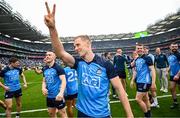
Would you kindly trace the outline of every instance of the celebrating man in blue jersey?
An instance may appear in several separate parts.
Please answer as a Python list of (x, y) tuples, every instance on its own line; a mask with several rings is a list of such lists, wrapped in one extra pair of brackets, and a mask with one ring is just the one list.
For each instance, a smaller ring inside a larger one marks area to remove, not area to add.
[[(135, 69), (134, 70), (136, 71), (133, 71), (133, 77), (131, 83), (132, 84), (134, 80), (136, 83), (137, 88), (136, 99), (137, 103), (139, 104), (141, 108), (144, 113), (145, 117), (151, 117), (150, 104), (148, 94), (148, 92), (151, 86), (152, 91), (156, 89), (155, 81), (155, 77), (156, 77), (155, 71), (152, 60), (150, 57), (144, 54), (144, 46), (142, 44), (138, 44), (137, 46), (136, 44), (136, 51), (138, 55), (133, 62), (134, 63), (133, 65)], [(149, 74), (151, 73), (152, 75)]]
[(173, 104), (169, 107), (172, 109), (174, 109), (174, 108), (178, 107), (177, 97), (176, 92), (176, 84), (178, 84), (180, 89), (180, 54), (178, 51), (178, 44), (176, 43), (172, 43), (170, 46), (171, 53), (168, 57), (169, 66), (170, 72), (170, 88), (173, 100)]
[(12, 105), (13, 101), (12, 99), (14, 96), (16, 100), (17, 110), (16, 108), (17, 112), (16, 117), (18, 118), (21, 110), (22, 104), (21, 105), (21, 100), (22, 92), (20, 84), (20, 75), (22, 78), (24, 83), (24, 87), (27, 87), (27, 83), (24, 75), (21, 68), (19, 68), (20, 64), (19, 60), (16, 58), (10, 58), (9, 61), (9, 66), (5, 67), (1, 72), (0, 70), (0, 76), (3, 77), (4, 81), (4, 85), (0, 85), (4, 88), (5, 92), (6, 90), (5, 95), (6, 111), (6, 116), (7, 118), (11, 117)]
[(44, 66), (42, 70), (43, 74), (42, 91), (44, 95), (47, 95), (47, 105), (50, 118), (51, 117), (56, 117), (56, 109), (58, 109), (58, 111), (63, 118), (67, 117), (66, 111), (65, 108), (64, 92), (66, 85), (66, 81), (64, 69), (54, 62), (56, 57), (54, 53), (50, 51), (49, 50), (46, 54), (45, 60), (46, 66)]
[(78, 84), (78, 99), (76, 105), (76, 107), (78, 111), (78, 117), (110, 117), (110, 111), (108, 94), (109, 90), (109, 83), (111, 82), (114, 87), (115, 88), (124, 107), (127, 116), (129, 117), (133, 117), (132, 111), (125, 92), (117, 74), (114, 71), (113, 65), (108, 61), (96, 55), (92, 52), (91, 41), (88, 36), (84, 35), (79, 36), (74, 38), (74, 46), (75, 50), (80, 56), (80, 58), (75, 58), (67, 52), (65, 51), (63, 46), (61, 42), (58, 37), (58, 35), (55, 24), (55, 5), (54, 5), (52, 13), (50, 10), (47, 3), (46, 2), (46, 6), (48, 14), (44, 16), (44, 19), (45, 23), (49, 29), (52, 45), (54, 49), (57, 56), (62, 59), (65, 64), (76, 69), (77, 71), (79, 81)]

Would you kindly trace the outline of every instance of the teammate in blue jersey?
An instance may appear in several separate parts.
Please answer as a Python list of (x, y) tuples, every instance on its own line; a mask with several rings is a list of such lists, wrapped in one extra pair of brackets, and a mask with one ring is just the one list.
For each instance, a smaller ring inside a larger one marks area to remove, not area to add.
[(80, 56), (80, 58), (76, 58), (74, 57), (64, 50), (64, 48), (61, 42), (61, 40), (59, 40), (58, 34), (55, 25), (55, 5), (54, 5), (52, 13), (50, 10), (46, 1), (46, 6), (48, 14), (44, 16), (45, 20), (44, 18), (45, 23), (49, 29), (52, 45), (54, 49), (57, 56), (67, 65), (76, 69), (77, 70), (78, 78), (78, 96), (77, 100), (76, 107), (78, 111), (78, 117), (110, 117), (111, 113), (110, 112), (109, 101), (108, 97), (109, 87), (110, 81), (118, 93), (118, 94), (122, 104), (124, 107), (127, 116), (129, 117), (133, 117), (133, 116), (130, 105), (125, 92), (123, 88), (122, 84), (119, 78), (115, 72), (114, 71), (113, 65), (108, 61), (97, 55), (96, 55), (92, 52), (91, 41), (88, 36), (84, 35), (79, 36), (74, 38), (74, 46), (75, 50)]
[(56, 57), (54, 53), (50, 51), (46, 52), (45, 60), (46, 66), (44, 66), (42, 70), (43, 74), (42, 89), (43, 95), (47, 96), (46, 103), (47, 101), (48, 112), (50, 117), (56, 117), (56, 111), (58, 108), (58, 111), (63, 118), (67, 117), (66, 111), (65, 108), (64, 92), (66, 85), (66, 81), (64, 69), (62, 67), (55, 63), (55, 59)]
[(64, 69), (66, 77), (66, 79), (67, 85), (66, 83), (65, 98), (66, 102), (67, 110), (68, 117), (74, 117), (73, 113), (73, 109), (75, 106), (77, 96), (78, 92), (78, 84), (77, 77), (77, 73), (75, 69), (71, 69), (70, 67), (65, 67)]
[(14, 96), (16, 100), (17, 109), (16, 109), (17, 111), (16, 116), (19, 117), (22, 105), (21, 100), (22, 92), (20, 82), (20, 76), (22, 77), (24, 84), (25, 89), (27, 87), (27, 83), (24, 75), (21, 68), (19, 68), (20, 64), (19, 60), (16, 58), (10, 58), (9, 61), (9, 65), (2, 70), (0, 72), (0, 76), (3, 77), (4, 81), (4, 85), (1, 85), (1, 86), (5, 91), (5, 96), (6, 112), (6, 117), (11, 117), (11, 114), (13, 99)]
[[(151, 107), (159, 108), (160, 107), (158, 101), (157, 96), (156, 89), (152, 89), (150, 88), (151, 95), (153, 100), (153, 103), (151, 103)], [(153, 65), (154, 67), (154, 64), (155, 58), (153, 54), (149, 53), (149, 49), (150, 50), (148, 46), (144, 46), (144, 52), (147, 56), (151, 58)], [(152, 75), (151, 71), (150, 74), (151, 75)], [(155, 77), (155, 79), (156, 79), (156, 78)], [(155, 81), (156, 83), (156, 80)]]
[(178, 44), (176, 43), (172, 43), (170, 46), (171, 53), (168, 57), (169, 66), (170, 76), (170, 88), (173, 100), (173, 104), (169, 107), (172, 109), (177, 108), (175, 107), (179, 107), (178, 106), (176, 91), (176, 85), (179, 85), (179, 89), (180, 87), (180, 53), (178, 51)]
[[(156, 89), (155, 81), (155, 77), (156, 77), (155, 71), (152, 60), (150, 57), (144, 54), (144, 46), (142, 44), (138, 44), (137, 46), (136, 44), (136, 51), (138, 55), (138, 57), (134, 60), (133, 64), (134, 63), (135, 70), (133, 76), (131, 84), (134, 80), (136, 83), (137, 88), (136, 99), (137, 103), (139, 104), (141, 108), (144, 113), (145, 117), (151, 117), (150, 104), (148, 94), (148, 92), (150, 88), (154, 90)], [(151, 72), (152, 75), (150, 75), (150, 70)]]

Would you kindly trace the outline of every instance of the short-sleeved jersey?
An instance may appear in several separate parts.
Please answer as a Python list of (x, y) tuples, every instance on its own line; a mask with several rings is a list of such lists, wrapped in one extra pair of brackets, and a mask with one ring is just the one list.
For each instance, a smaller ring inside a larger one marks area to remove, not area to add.
[(155, 64), (157, 68), (165, 68), (169, 66), (169, 65), (166, 55), (161, 53), (161, 54), (155, 56)]
[(65, 96), (70, 95), (76, 94), (78, 91), (78, 84), (77, 77), (77, 73), (75, 69), (71, 69), (70, 67), (65, 67), (64, 69), (66, 77), (66, 84), (67, 82), (65, 92)]
[(153, 65), (152, 59), (150, 57), (146, 55), (142, 55), (142, 56), (137, 58), (135, 61), (135, 64), (136, 74), (137, 72), (136, 77), (136, 83), (140, 83), (151, 84), (152, 80), (150, 75), (150, 71), (149, 66)]
[(114, 67), (117, 72), (121, 71), (125, 71), (125, 63), (127, 63), (127, 59), (123, 56), (119, 55), (116, 55), (114, 58)]
[(12, 91), (10, 92), (18, 90), (21, 88), (20, 83), (20, 76), (22, 73), (22, 69), (20, 68), (11, 68), (8, 66), (6, 67), (1, 71), (0, 76), (3, 77), (5, 86), (7, 86), (11, 89), (8, 91)]
[(91, 62), (86, 62), (82, 59), (79, 59), (75, 58), (75, 62), (74, 67), (77, 71), (78, 75), (78, 99), (76, 105), (77, 109), (83, 113), (89, 116), (94, 117), (102, 117), (109, 116), (110, 114), (110, 109), (108, 101), (109, 101), (109, 95), (108, 97), (110, 79), (111, 79), (117, 76), (117, 75), (114, 70), (113, 65), (109, 60), (104, 59), (101, 57), (97, 55), (96, 54)]
[(151, 59), (154, 65), (155, 58), (154, 55), (149, 53), (147, 56), (149, 56)]
[(61, 91), (60, 90), (61, 81), (59, 77), (61, 75), (65, 75), (64, 69), (60, 66), (58, 64), (54, 63), (55, 64), (51, 67), (47, 66), (43, 67), (43, 76), (45, 80), (46, 86), (47, 91), (48, 89), (48, 93), (47, 97), (50, 98), (56, 98), (57, 94)]
[(179, 70), (180, 72), (180, 53), (178, 52), (174, 53), (173, 53), (168, 56), (168, 60), (170, 68), (170, 76), (175, 76), (178, 72)]

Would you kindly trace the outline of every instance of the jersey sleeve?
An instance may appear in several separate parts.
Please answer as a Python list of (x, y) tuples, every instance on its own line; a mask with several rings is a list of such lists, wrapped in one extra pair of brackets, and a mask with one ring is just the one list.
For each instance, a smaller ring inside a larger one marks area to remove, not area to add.
[(19, 75), (21, 75), (23, 71), (22, 68), (18, 68), (19, 72)]
[(78, 64), (80, 59), (75, 57), (74, 56), (75, 62), (75, 63), (73, 67), (71, 68), (76, 69), (78, 68)]
[(4, 69), (0, 71), (0, 77), (4, 77), (4, 74), (8, 71), (8, 67), (5, 67)]
[(59, 75), (65, 75), (65, 73), (64, 69), (60, 66), (57, 65), (56, 68), (58, 76)]
[(105, 64), (105, 66), (107, 73), (108, 78), (111, 79), (119, 75), (116, 73), (112, 63), (108, 60)]
[(152, 61), (151, 57), (147, 56), (144, 57), (146, 58), (144, 58), (146, 62), (146, 63), (148, 66), (152, 66), (153, 64), (153, 59)]

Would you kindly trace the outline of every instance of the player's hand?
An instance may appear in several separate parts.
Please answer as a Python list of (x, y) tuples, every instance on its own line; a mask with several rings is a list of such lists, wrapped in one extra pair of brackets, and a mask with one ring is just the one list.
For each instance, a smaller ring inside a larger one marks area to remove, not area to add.
[(63, 95), (59, 94), (56, 96), (56, 101), (60, 101), (63, 100)]
[(11, 89), (9, 87), (5, 86), (4, 89), (5, 91), (9, 91)]
[(27, 88), (27, 84), (24, 84), (23, 87), (26, 88)]
[(156, 84), (154, 83), (152, 83), (151, 87), (151, 91), (156, 91)]
[(173, 79), (174, 80), (176, 81), (179, 80), (180, 77), (177, 75), (175, 75)]
[(42, 91), (43, 95), (47, 96), (46, 95), (48, 94), (48, 90), (45, 88), (43, 88)]
[(134, 67), (135, 65), (135, 61), (133, 61), (130, 63), (131, 67)]
[(54, 29), (55, 27), (55, 12), (56, 6), (54, 3), (52, 13), (50, 10), (47, 2), (45, 2), (46, 7), (47, 11), (47, 15), (44, 16), (44, 21), (48, 28), (50, 29)]

